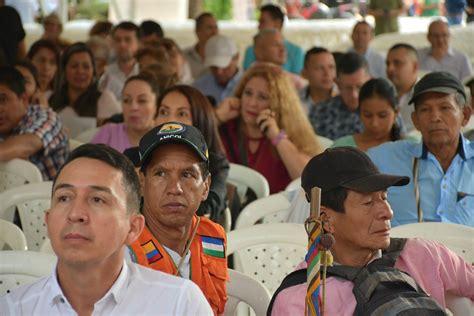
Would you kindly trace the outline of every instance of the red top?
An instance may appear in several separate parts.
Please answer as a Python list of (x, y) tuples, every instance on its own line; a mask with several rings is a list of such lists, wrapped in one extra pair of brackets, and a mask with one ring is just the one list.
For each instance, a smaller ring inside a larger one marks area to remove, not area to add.
[(271, 194), (283, 191), (291, 181), (291, 179), (283, 162), (280, 158), (276, 150), (269, 140), (265, 137), (260, 140), (259, 145), (255, 153), (251, 153), (249, 149), (248, 140), (247, 136), (242, 133), (239, 135), (244, 153), (247, 157), (247, 163), (245, 163), (245, 157), (242, 157), (238, 146), (239, 141), (238, 120), (232, 120), (220, 127), (220, 134), (224, 144), (228, 160), (234, 163), (245, 165), (259, 172), (268, 180)]

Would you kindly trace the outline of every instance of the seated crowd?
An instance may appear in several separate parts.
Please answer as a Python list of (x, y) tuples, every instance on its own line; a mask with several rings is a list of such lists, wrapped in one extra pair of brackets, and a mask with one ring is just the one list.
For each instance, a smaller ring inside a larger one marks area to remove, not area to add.
[[(294, 194), (292, 216), (302, 223), (308, 218), (312, 187), (321, 187), (321, 230), (334, 236), (336, 242), (331, 251), (336, 265), (328, 270), (326, 314), (331, 315), (350, 315), (365, 308), (357, 293), (360, 283), (350, 271), (393, 273), (393, 283), (415, 285), (413, 291), (399, 285), (400, 296), (416, 294), (416, 300), (391, 300), (401, 311), (420, 308), (429, 315), (444, 315), (446, 292), (474, 299), (474, 273), (473, 266), (440, 244), (419, 239), (391, 239), (390, 227), (423, 221), (453, 223), (474, 227), (474, 144), (463, 129), (470, 121), (474, 96), (474, 76), (468, 56), (450, 47), (448, 23), (443, 20), (432, 21), (426, 34), (431, 46), (418, 50), (404, 42), (388, 47), (386, 57), (369, 47), (375, 31), (367, 21), (356, 22), (351, 32), (352, 46), (347, 52), (334, 53), (323, 47), (313, 47), (305, 51), (282, 36), (285, 15), (277, 5), (262, 5), (257, 34), (241, 59), (235, 40), (220, 33), (216, 18), (206, 11), (195, 19), (196, 44), (182, 50), (172, 38), (167, 38), (159, 24), (150, 20), (137, 25), (132, 22), (96, 22), (86, 42), (70, 43), (60, 37), (62, 26), (56, 15), (48, 16), (43, 37), (24, 50), (24, 31), (17, 41), (18, 49), (0, 54), (0, 163), (17, 158), (29, 160), (38, 167), (45, 181), (53, 181), (51, 205), (45, 216), (49, 239), (58, 259), (54, 273), (0, 298), (0, 310), (13, 314), (152, 314), (161, 305), (160, 313), (183, 315), (223, 315), (227, 299), (228, 266), (226, 230), (219, 224), (231, 202), (228, 179), (231, 162), (257, 170), (268, 182), (271, 195), (285, 190), (292, 181), (301, 178), (302, 190)], [(304, 315), (307, 289), (305, 261), (274, 295), (267, 315)], [(95, 133), (86, 143), (70, 149), (70, 143), (88, 131)], [(332, 147), (324, 151), (322, 141), (331, 141)], [(232, 214), (238, 216), (241, 204)]]

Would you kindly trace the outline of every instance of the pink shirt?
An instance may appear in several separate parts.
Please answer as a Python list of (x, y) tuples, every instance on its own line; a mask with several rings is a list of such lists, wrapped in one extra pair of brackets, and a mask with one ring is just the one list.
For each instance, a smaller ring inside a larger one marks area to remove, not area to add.
[[(474, 268), (460, 257), (443, 246), (435, 242), (416, 238), (407, 240), (406, 244), (395, 264), (395, 268), (408, 273), (420, 286), (442, 306), (446, 307), (445, 293), (449, 292), (458, 296), (467, 297), (474, 301)], [(331, 277), (326, 280), (326, 315), (352, 316), (356, 306), (356, 301), (352, 292), (354, 283), (340, 278)], [(305, 297), (308, 286), (304, 283), (282, 290), (275, 300), (272, 311), (272, 315), (305, 315)], [(302, 268), (306, 267), (305, 263)]]
[(91, 143), (98, 144), (100, 143), (108, 145), (113, 148), (122, 153), (124, 152), (124, 150), (134, 146), (130, 142), (126, 131), (126, 127), (123, 122), (118, 124), (112, 123), (103, 126), (96, 134), (91, 141)]

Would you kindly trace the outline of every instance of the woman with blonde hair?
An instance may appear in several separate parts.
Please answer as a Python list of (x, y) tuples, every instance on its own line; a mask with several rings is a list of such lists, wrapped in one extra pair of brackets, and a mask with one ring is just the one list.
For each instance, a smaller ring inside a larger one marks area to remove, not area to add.
[(265, 176), (269, 182), (271, 194), (285, 189), (291, 180), (301, 176), (302, 170), (311, 157), (321, 152), (321, 148), (310, 124), (302, 109), (295, 89), (285, 73), (267, 65), (262, 65), (251, 68), (244, 74), (235, 91), (235, 97), (225, 99), (216, 110), (216, 115), (221, 124), (220, 132), (224, 143), (229, 161), (247, 166), (256, 170)]

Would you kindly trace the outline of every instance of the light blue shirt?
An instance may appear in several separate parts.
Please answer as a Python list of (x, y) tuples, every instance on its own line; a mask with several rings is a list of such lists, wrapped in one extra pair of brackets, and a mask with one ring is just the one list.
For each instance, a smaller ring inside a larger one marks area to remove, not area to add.
[(460, 51), (450, 48), (447, 55), (440, 60), (433, 58), (431, 54), (431, 47), (427, 47), (418, 50), (418, 58), (420, 69), (427, 72), (440, 71), (445, 71), (450, 73), (454, 76), (461, 81), (472, 74), (473, 70), (469, 59), (467, 55)]
[(406, 176), (410, 177), (410, 184), (400, 187), (389, 187), (388, 192), (388, 200), (394, 213), (391, 226), (413, 223), (418, 221), (413, 179), (413, 162), (415, 157), (419, 159), (419, 168), (418, 183), (420, 195), (420, 200), (424, 221), (447, 222), (462, 224), (474, 227), (474, 144), (461, 135), (461, 145), (446, 173), (444, 173), (440, 164), (421, 142), (406, 140), (383, 144), (368, 151), (370, 157), (382, 173)]
[[(284, 70), (293, 73), (300, 75), (304, 65), (304, 53), (303, 49), (296, 45), (284, 39), (284, 44), (287, 51), (287, 59), (286, 63), (282, 66)], [(243, 64), (243, 69), (246, 70), (252, 65), (252, 63), (256, 61), (256, 59), (253, 46), (249, 46), (246, 50), (244, 59)]]
[[(369, 47), (363, 56), (367, 62), (369, 66), (369, 72), (372, 78), (386, 78), (386, 64), (385, 59), (382, 55), (370, 48)], [(353, 48), (349, 48), (349, 52), (356, 52)]]
[(234, 90), (242, 75), (242, 71), (238, 71), (227, 84), (226, 86), (220, 85), (215, 78), (211, 73), (206, 74), (194, 81), (192, 85), (196, 88), (203, 94), (206, 96), (212, 96), (216, 101), (216, 106), (224, 99), (233, 95)]

